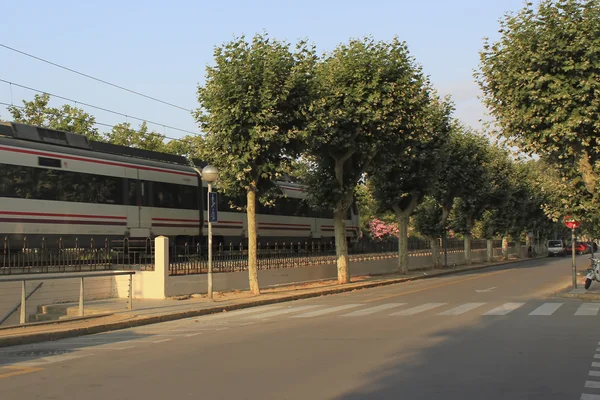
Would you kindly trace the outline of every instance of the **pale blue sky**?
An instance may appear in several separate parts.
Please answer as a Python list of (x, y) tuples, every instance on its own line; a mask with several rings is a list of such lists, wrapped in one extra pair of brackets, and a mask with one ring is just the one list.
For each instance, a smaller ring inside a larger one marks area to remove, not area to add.
[[(180, 0), (164, 1), (96, 1), (34, 0), (26, 2), (5, 0), (2, 5), (2, 31), (0, 43), (13, 47), (138, 91), (191, 109), (197, 107), (196, 86), (204, 80), (205, 65), (211, 62), (213, 47), (242, 34), (249, 36), (264, 29), (273, 37), (293, 41), (307, 37), (321, 51), (327, 51), (351, 37), (371, 35), (377, 39), (389, 40), (395, 35), (407, 42), (411, 51), (442, 94), (451, 94), (456, 104), (456, 117), (477, 128), (486, 111), (477, 99), (480, 90), (473, 80), (473, 69), (477, 67), (484, 37), (498, 38), (498, 19), (507, 11), (516, 11), (524, 6), (523, 0), (422, 0), (372, 1), (306, 0), (301, 2), (232, 0), (221, 2)], [(4, 49), (0, 47), (0, 78), (85, 102), (170, 125), (200, 132), (190, 114), (98, 83)], [(111, 124), (122, 122), (123, 118), (91, 109), (98, 121)], [(12, 87), (12, 102), (33, 98), (33, 92)], [(0, 101), (11, 103), (11, 92), (8, 85), (0, 83)], [(181, 137), (182, 133), (166, 129), (167, 136)], [(0, 117), (10, 117), (0, 105)], [(150, 126), (163, 134), (164, 128)]]

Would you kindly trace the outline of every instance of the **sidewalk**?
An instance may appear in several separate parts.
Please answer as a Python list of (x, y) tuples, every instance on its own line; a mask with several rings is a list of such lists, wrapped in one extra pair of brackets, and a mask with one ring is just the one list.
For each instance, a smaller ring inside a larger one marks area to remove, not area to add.
[(600, 301), (600, 283), (596, 282), (592, 282), (591, 286), (587, 291), (584, 286), (586, 278), (586, 271), (579, 271), (577, 275), (577, 289), (573, 289), (571, 284), (570, 286), (559, 292), (554, 295), (556, 297), (577, 299), (581, 300), (590, 301)]
[[(352, 277), (352, 283), (340, 285), (334, 280), (289, 285), (261, 290), (261, 295), (257, 296), (247, 291), (237, 291), (224, 293), (214, 292), (214, 302), (207, 299), (205, 295), (161, 300), (133, 300), (133, 311), (126, 310), (114, 312), (119, 302), (123, 304), (123, 299), (112, 299), (89, 302), (85, 303), (87, 317), (44, 323), (38, 323), (14, 327), (0, 328), (0, 347), (40, 342), (122, 329), (167, 321), (223, 312), (239, 309), (345, 292), (460, 273), (531, 260), (533, 259), (512, 259), (507, 261), (479, 264), (442, 269), (433, 269), (410, 271), (408, 275), (360, 276)], [(600, 289), (600, 284), (596, 286)]]

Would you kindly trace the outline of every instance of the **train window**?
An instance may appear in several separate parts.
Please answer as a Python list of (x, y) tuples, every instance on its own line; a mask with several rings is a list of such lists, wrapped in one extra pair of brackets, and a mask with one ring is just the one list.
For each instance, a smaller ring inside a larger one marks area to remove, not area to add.
[(199, 209), (198, 196), (198, 188), (195, 186), (173, 184), (161, 182), (153, 182), (153, 202), (154, 207), (164, 208), (187, 209)]
[(58, 201), (109, 204), (123, 204), (124, 197), (123, 192), (124, 187), (122, 178), (60, 170), (55, 170), (14, 165), (0, 164), (1, 173), (0, 178), (0, 196), (4, 197)]
[(62, 161), (59, 159), (50, 158), (42, 157), (38, 157), (38, 164), (39, 166), (56, 168), (61, 168), (62, 166)]

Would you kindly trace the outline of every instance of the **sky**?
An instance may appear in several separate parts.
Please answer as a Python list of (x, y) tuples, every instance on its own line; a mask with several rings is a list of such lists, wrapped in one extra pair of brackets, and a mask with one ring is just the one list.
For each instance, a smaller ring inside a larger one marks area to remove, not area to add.
[[(327, 52), (349, 39), (369, 35), (378, 40), (390, 40), (395, 36), (407, 42), (410, 51), (442, 95), (451, 95), (456, 107), (454, 116), (474, 128), (480, 128), (480, 119), (489, 119), (478, 97), (481, 93), (473, 77), (485, 37), (498, 39), (499, 20), (506, 11), (519, 11), (524, 5), (524, 0), (398, 0), (394, 1), (308, 0), (293, 2), (258, 0), (253, 1), (231, 0), (224, 2), (196, 0), (146, 1), (62, 1), (5, 1), (2, 5), (2, 31), (0, 43), (116, 84), (192, 110), (198, 107), (196, 89), (204, 82), (206, 64), (212, 64), (214, 47), (242, 35), (250, 37), (259, 32), (267, 32), (271, 37), (293, 42), (304, 38), (315, 44), (319, 52)], [(161, 104), (63, 70), (0, 47), (0, 79), (142, 119), (196, 133), (201, 133), (190, 112)], [(35, 92), (0, 82), (0, 102), (16, 104), (32, 99)], [(80, 107), (96, 116), (96, 121), (112, 125), (126, 121), (139, 125), (137, 120), (82, 106)], [(187, 133), (159, 125), (149, 124), (150, 129), (177, 139)], [(10, 119), (10, 114), (0, 104), (0, 119)], [(57, 106), (67, 102), (56, 100), (51, 104)]]

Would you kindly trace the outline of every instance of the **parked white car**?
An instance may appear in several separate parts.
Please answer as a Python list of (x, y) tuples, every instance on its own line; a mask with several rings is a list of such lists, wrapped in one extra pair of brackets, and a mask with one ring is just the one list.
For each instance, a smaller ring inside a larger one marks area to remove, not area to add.
[(566, 244), (561, 240), (549, 240), (547, 244), (548, 252), (548, 257), (560, 255), (561, 256), (565, 256), (566, 254)]

